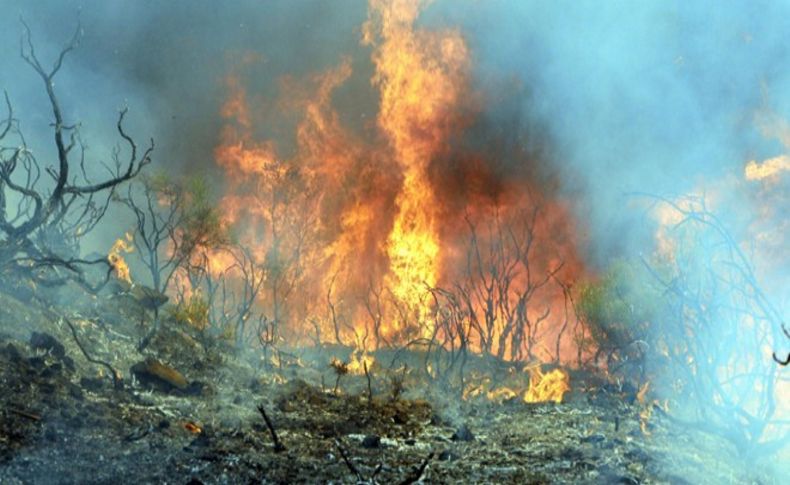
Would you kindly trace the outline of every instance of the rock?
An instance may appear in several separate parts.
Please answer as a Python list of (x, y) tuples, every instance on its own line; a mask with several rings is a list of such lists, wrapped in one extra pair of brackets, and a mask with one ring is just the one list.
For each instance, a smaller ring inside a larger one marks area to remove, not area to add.
[(43, 350), (50, 353), (59, 359), (63, 359), (66, 354), (65, 348), (56, 338), (49, 334), (45, 333), (32, 332), (29, 343), (31, 348), (35, 350)]
[(189, 387), (189, 383), (185, 377), (178, 371), (164, 364), (153, 358), (149, 357), (145, 361), (139, 362), (130, 368), (130, 372), (143, 384), (159, 388), (165, 391), (177, 390), (186, 391)]
[(376, 435), (366, 435), (362, 442), (362, 446), (367, 449), (373, 449), (381, 447), (381, 438)]
[(461, 425), (452, 436), (450, 440), (457, 441), (462, 441), (466, 442), (473, 441), (475, 438), (473, 434), (470, 430), (466, 425)]
[(24, 358), (22, 354), (18, 348), (12, 343), (8, 343), (2, 350), (3, 355), (11, 362), (17, 363), (21, 363)]
[(198, 381), (191, 381), (187, 387), (183, 390), (185, 394), (193, 396), (201, 396), (209, 394), (209, 387), (206, 383)]
[(604, 442), (606, 439), (605, 435), (598, 433), (581, 438), (581, 442), (586, 443), (592, 443), (594, 444)]

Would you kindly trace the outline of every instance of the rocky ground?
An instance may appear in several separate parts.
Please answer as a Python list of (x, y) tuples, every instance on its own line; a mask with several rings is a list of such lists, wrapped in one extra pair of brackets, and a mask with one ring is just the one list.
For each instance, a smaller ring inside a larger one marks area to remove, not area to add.
[[(460, 397), (441, 392), (407, 367), (388, 368), (393, 356), (380, 354), (370, 370), (370, 388), (365, 375), (343, 375), (335, 391), (336, 374), (329, 361), (342, 356), (343, 349), (318, 349), (300, 354), (296, 349), (273, 365), (258, 354), (240, 356), (219, 344), (210, 346), (191, 329), (167, 322), (142, 354), (136, 348), (143, 333), (141, 307), (126, 295), (110, 294), (55, 306), (46, 305), (32, 293), (16, 292), (13, 297), (0, 292), (0, 457), (0, 483), (416, 483), (758, 483), (775, 483), (781, 460), (774, 459), (758, 465), (743, 462), (730, 445), (703, 434), (679, 428), (656, 412), (646, 419), (645, 408), (630, 389), (614, 388), (595, 376), (575, 372), (571, 377), (572, 391), (563, 403), (526, 404), (519, 398)], [(121, 373), (122, 387), (114, 385), (108, 367), (91, 362), (78, 347), (74, 332), (92, 360), (105, 362)], [(271, 421), (270, 430), (259, 407)]]

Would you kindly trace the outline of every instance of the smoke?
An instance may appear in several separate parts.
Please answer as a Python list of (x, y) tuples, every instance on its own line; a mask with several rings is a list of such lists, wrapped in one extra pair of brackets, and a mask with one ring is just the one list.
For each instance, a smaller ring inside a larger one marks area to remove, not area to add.
[[(109, 161), (111, 149), (118, 140), (115, 125), (118, 110), (128, 105), (127, 130), (141, 145), (153, 136), (157, 145), (153, 170), (207, 172), (214, 169), (213, 151), (219, 142), (222, 123), (219, 113), (225, 91), (223, 79), (247, 52), (258, 53), (262, 60), (248, 76), (252, 81), (251, 91), (262, 97), (275, 97), (282, 77), (288, 75), (297, 79), (335, 65), (343, 55), (355, 54), (363, 66), (370, 54), (359, 48), (359, 28), (366, 16), (365, 5), (358, 2), (310, 3), (244, 1), (222, 6), (213, 1), (140, 2), (79, 0), (30, 2), (11, 0), (0, 5), (0, 88), (7, 91), (29, 143), (45, 161), (56, 159), (50, 132), (51, 114), (41, 80), (20, 57), (19, 48), (23, 30), (20, 17), (31, 26), (35, 48), (45, 67), (50, 65), (81, 23), (84, 33), (79, 48), (70, 53), (55, 81), (66, 121), (82, 123), (82, 135), (88, 145), (89, 167), (96, 175), (105, 173), (100, 161)], [(365, 100), (364, 90), (371, 90), (366, 80), (358, 79), (337, 96)], [(107, 247), (124, 229), (113, 226), (106, 235), (100, 235), (96, 248)], [(357, 119), (360, 111), (375, 109), (369, 105), (347, 115)]]
[[(539, 187), (543, 194), (570, 199), (589, 262), (604, 267), (613, 258), (652, 252), (656, 227), (630, 193), (645, 192), (671, 196), (705, 192), (715, 200), (715, 210), (737, 238), (767, 243), (771, 260), (760, 265), (768, 293), (779, 303), (790, 301), (786, 244), (789, 180), (786, 170), (768, 181), (744, 181), (746, 163), (786, 155), (790, 145), (785, 126), (790, 117), (790, 48), (787, 43), (790, 3), (760, 1), (736, 3), (714, 9), (685, 1), (571, 1), (436, 0), (418, 17), (419, 27), (458, 30), (469, 50), (471, 77), (459, 117), (464, 128), (450, 134), (447, 148), (430, 161), (428, 172), (446, 211), (460, 210), (476, 198), (503, 198), (524, 187)], [(225, 76), (241, 65), (245, 55), (253, 52), (261, 60), (244, 67), (245, 86), (261, 122), (257, 136), (276, 139), (278, 155), (296, 151), (295, 120), (280, 115), (276, 101), (285, 89), (298, 89), (297, 82), (349, 62), (353, 73), (331, 96), (342, 123), (362, 139), (376, 137), (377, 91), (370, 81), (374, 70), (370, 46), (360, 44), (367, 10), (363, 2), (242, 1), (222, 4), (211, 0), (162, 2), (9, 0), (0, 9), (0, 87), (7, 89), (33, 145), (43, 147), (42, 156), (52, 156), (51, 142), (44, 137), (49, 121), (40, 82), (18, 56), (19, 14), (30, 23), (41, 59), (51, 59), (74, 30), (78, 10), (85, 33), (81, 47), (69, 57), (57, 84), (68, 120), (81, 120), (93, 153), (109, 153), (116, 108), (130, 105), (130, 131), (141, 139), (152, 136), (157, 140), (156, 163), (172, 171), (212, 170), (214, 149), (220, 144), (223, 121), (219, 114), (226, 95)]]
[[(589, 221), (593, 256), (603, 262), (616, 253), (633, 252), (645, 243), (645, 235), (633, 227), (640, 214), (628, 213), (623, 193), (638, 191), (672, 194), (714, 189), (713, 185), (727, 176), (741, 177), (746, 161), (776, 156), (787, 151), (775, 137), (765, 137), (754, 118), (767, 107), (781, 119), (787, 119), (790, 75), (785, 37), (790, 6), (757, 2), (713, 10), (684, 2), (491, 2), (469, 2), (470, 10), (436, 4), (430, 12), (430, 21), (462, 26), (473, 51), (477, 85), (494, 100), (510, 85), (521, 83), (524, 91), (508, 98), (507, 104), (520, 106), (520, 131), (530, 133), (537, 125), (548, 134), (550, 156), (545, 158), (560, 175), (565, 192), (574, 198), (580, 219)], [(746, 194), (727, 194), (735, 207)], [(501, 113), (512, 117), (512, 108)]]
[[(465, 132), (477, 147), (489, 144), (496, 173), (523, 165), (525, 156), (509, 162), (501, 153), (529, 152), (529, 160), (544, 162), (543, 172), (559, 173), (564, 191), (575, 199), (579, 215), (590, 222), (594, 255), (604, 262), (612, 253), (643, 244), (645, 235), (631, 229), (636, 216), (623, 211), (622, 193), (641, 190), (682, 193), (732, 173), (740, 174), (746, 161), (777, 156), (786, 151), (779, 141), (759, 129), (754, 116), (767, 109), (783, 120), (790, 110), (788, 51), (784, 38), (790, 6), (769, 2), (757, 2), (713, 10), (681, 2), (550, 2), (432, 2), (419, 20), (429, 27), (459, 28), (470, 47), (474, 74), (473, 89), (480, 97), (489, 131)], [(0, 33), (0, 85), (9, 92), (26, 126), (37, 129), (48, 121), (41, 86), (18, 56), (19, 15), (29, 21), (41, 58), (50, 59), (73, 32), (78, 16), (85, 31), (81, 47), (70, 58), (57, 82), (68, 117), (82, 121), (97, 154), (112, 137), (113, 111), (128, 104), (132, 110), (129, 124), (143, 139), (153, 135), (158, 142), (157, 159), (162, 166), (205, 170), (213, 165), (210, 155), (218, 142), (224, 77), (246, 51), (258, 53), (263, 59), (247, 77), (254, 85), (249, 89), (264, 98), (275, 98), (283, 75), (298, 79), (336, 65), (343, 56), (351, 56), (355, 74), (334, 97), (346, 122), (362, 129), (375, 115), (375, 95), (370, 85), (370, 49), (360, 46), (360, 28), (367, 14), (361, 2), (332, 3), (244, 1), (222, 6), (210, 1), (144, 2), (69, 1), (4, 2)]]

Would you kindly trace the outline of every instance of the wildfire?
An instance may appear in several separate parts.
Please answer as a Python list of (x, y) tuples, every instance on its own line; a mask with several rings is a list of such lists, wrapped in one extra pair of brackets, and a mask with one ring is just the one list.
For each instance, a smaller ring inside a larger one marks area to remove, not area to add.
[(348, 372), (353, 375), (365, 375), (366, 369), (370, 370), (376, 359), (362, 350), (358, 350), (352, 353), (349, 363), (347, 364)]
[(530, 380), (529, 388), (524, 395), (524, 401), (528, 403), (535, 403), (552, 401), (556, 403), (561, 403), (565, 393), (571, 390), (569, 376), (567, 372), (558, 368), (544, 374), (537, 365), (536, 367), (529, 368)]
[(129, 268), (124, 258), (123, 254), (131, 253), (134, 249), (132, 242), (134, 237), (128, 231), (123, 237), (116, 240), (108, 252), (108, 261), (112, 266), (117, 277), (121, 280), (131, 284), (132, 282)]
[[(515, 360), (527, 357), (518, 347), (533, 344), (540, 357), (555, 358), (554, 354), (575, 355), (568, 345), (537, 345), (541, 338), (560, 335), (561, 317), (545, 317), (546, 308), (563, 309), (562, 291), (556, 287), (524, 290), (559, 265), (570, 274), (580, 269), (569, 212), (560, 201), (539, 195), (526, 197), (524, 184), (503, 184), (500, 174), (466, 165), (457, 181), (442, 179), (444, 173), (454, 169), (443, 160), (455, 158), (455, 143), (480, 109), (469, 90), (470, 52), (462, 35), (457, 29), (432, 29), (415, 25), (427, 2), (419, 0), (370, 0), (368, 18), (362, 29), (362, 43), (371, 47), (373, 68), (371, 88), (378, 97), (376, 121), (363, 127), (364, 137), (343, 124), (333, 104), (334, 93), (355, 74), (350, 58), (344, 57), (334, 67), (301, 80), (283, 77), (279, 102), (259, 107), (259, 98), (248, 94), (243, 69), (233, 70), (225, 80), (228, 96), (220, 112), (225, 122), (214, 158), (226, 174), (227, 185), (220, 205), (226, 227), (233, 227), (240, 243), (250, 248), (266, 275), (258, 306), (301, 338), (314, 331), (314, 340), (356, 345), (361, 357), (378, 347), (431, 338), (438, 308), (430, 290), (446, 284), (451, 288), (464, 273), (467, 235), (466, 213), (484, 222), (495, 212), (515, 230), (516, 219), (539, 203), (550, 222), (537, 223), (534, 234), (518, 234), (526, 240), (552, 241), (558, 254), (529, 254), (535, 265), (511, 271), (511, 282), (533, 297), (522, 317), (537, 321), (533, 335), (523, 336), (505, 326), (515, 316), (495, 315), (486, 348), (479, 334), (471, 336), (467, 346), (474, 351), (497, 352), (490, 342), (501, 340), (502, 353)], [(261, 134), (277, 134), (294, 128), (294, 146)], [(511, 291), (501, 308), (516, 309), (520, 297)], [(210, 255), (211, 267), (226, 267), (218, 255)], [(246, 55), (239, 68), (255, 65), (255, 57)], [(282, 112), (282, 124), (269, 112), (272, 105)], [(482, 315), (485, 311), (482, 301), (469, 302)], [(513, 253), (523, 251), (527, 245), (512, 249)], [(524, 261), (528, 255), (509, 255)]]
[[(427, 286), (434, 287), (438, 278), (439, 242), (434, 210), (437, 204), (426, 173), (427, 164), (442, 148), (456, 123), (451, 113), (463, 91), (463, 80), (468, 58), (465, 42), (457, 31), (435, 32), (415, 31), (414, 23), (424, 4), (417, 0), (380, 1), (374, 0), (370, 4), (370, 17), (364, 29), (364, 42), (375, 46), (374, 61), (376, 68), (374, 82), (381, 90), (381, 100), (378, 125), (389, 140), (394, 156), (403, 173), (403, 186), (396, 200), (397, 213), (392, 230), (387, 238), (386, 249), (391, 269), (385, 281), (398, 299), (413, 305), (420, 301)], [(418, 318), (425, 318), (425, 311), (418, 310)]]

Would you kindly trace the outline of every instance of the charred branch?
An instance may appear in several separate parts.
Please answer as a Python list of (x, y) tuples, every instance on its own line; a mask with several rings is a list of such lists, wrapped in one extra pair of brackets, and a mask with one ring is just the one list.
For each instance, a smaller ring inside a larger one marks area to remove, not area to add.
[(429, 464), (435, 455), (432, 451), (413, 472), (411, 475), (401, 482), (400, 481), (401, 485), (410, 485), (418, 482), (422, 479)]
[(350, 459), (344, 447), (339, 439), (335, 439), (334, 443), (344, 462), (353, 475), (356, 477), (358, 482), (365, 483), (366, 481), (360, 472)]
[(78, 337), (78, 333), (75, 326), (68, 318), (62, 317), (62, 321), (66, 323), (70, 330), (76, 344), (88, 362), (104, 367), (112, 377), (115, 390), (119, 390), (123, 389), (123, 382), (119, 373), (114, 368), (112, 365), (105, 361), (92, 357)]
[[(82, 34), (81, 26), (77, 26), (69, 42), (63, 47), (50, 67), (45, 67), (37, 55), (30, 28), (23, 20), (23, 34), (20, 45), (20, 56), (37, 74), (43, 83), (53, 118), (52, 133), (58, 161), (42, 170), (42, 164), (28, 146), (15, 118), (11, 102), (6, 92), (4, 97), (8, 115), (0, 123), (0, 223), (0, 269), (20, 272), (29, 271), (31, 267), (39, 269), (35, 277), (42, 284), (55, 285), (72, 280), (93, 291), (107, 280), (91, 283), (86, 276), (84, 266), (101, 265), (111, 266), (108, 261), (96, 260), (89, 261), (79, 258), (79, 241), (96, 227), (106, 213), (115, 190), (120, 185), (134, 178), (150, 163), (154, 147), (153, 142), (140, 154), (136, 143), (126, 132), (123, 125), (127, 110), (121, 110), (117, 123), (117, 131), (129, 154), (128, 160), (120, 162), (120, 148), (112, 152), (116, 167), (108, 178), (100, 182), (92, 182), (86, 169), (85, 148), (79, 133), (80, 123), (67, 123), (64, 119), (63, 108), (55, 90), (55, 78), (61, 69), (66, 56), (78, 47)], [(9, 200), (16, 200), (15, 207), (8, 207)], [(16, 138), (14, 144), (10, 139), (12, 135)], [(42, 172), (49, 176), (42, 180)]]
[[(782, 360), (778, 357), (776, 353), (775, 352), (771, 355), (773, 355), (773, 359), (778, 363), (783, 366), (786, 366), (790, 364), (790, 353), (788, 353), (787, 359), (783, 360)], [(783, 323), (782, 325), (782, 330), (785, 336), (789, 339), (790, 339), (790, 329), (789, 331)]]
[(6, 408), (10, 413), (35, 421), (41, 421), (41, 416), (26, 411), (8, 407)]
[(280, 440), (277, 433), (272, 421), (267, 414), (263, 405), (261, 403), (257, 408), (263, 419), (269, 431), (273, 441), (274, 447), (274, 451), (278, 453), (286, 451), (286, 448)]

